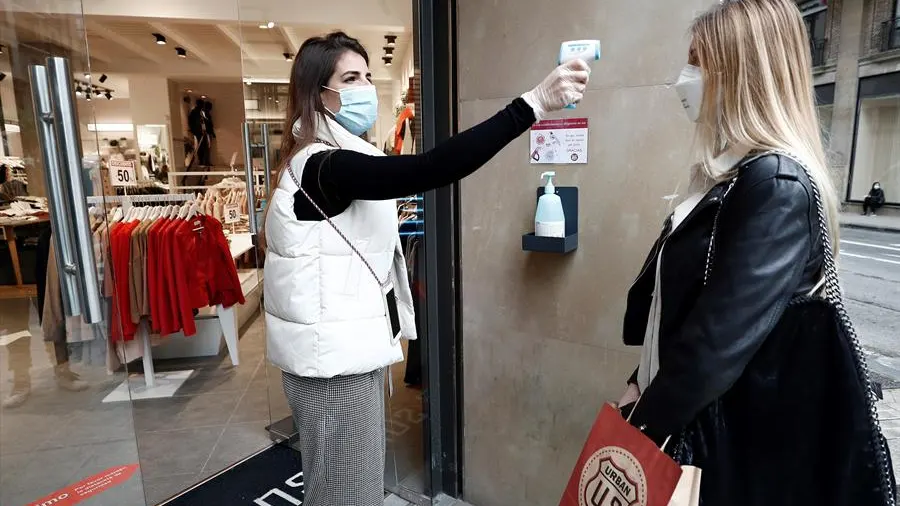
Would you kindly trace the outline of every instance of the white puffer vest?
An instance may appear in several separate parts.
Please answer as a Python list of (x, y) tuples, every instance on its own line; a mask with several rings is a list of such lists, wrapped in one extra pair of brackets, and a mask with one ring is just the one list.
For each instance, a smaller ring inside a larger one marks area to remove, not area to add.
[[(267, 244), (264, 282), (268, 358), (276, 367), (298, 376), (326, 378), (370, 372), (404, 360), (399, 340), (392, 338), (381, 288), (365, 265), (327, 221), (298, 221), (293, 210), (294, 196), (298, 188), (290, 174), (285, 173), (273, 195), (265, 225)], [(332, 218), (333, 222), (366, 258), (382, 281), (390, 276), (395, 291), (403, 338), (416, 339), (415, 318), (405, 262), (399, 240), (396, 201), (362, 201), (356, 200), (344, 212)], [(302, 170), (311, 155), (331, 148), (317, 142), (301, 150), (289, 163), (298, 181), (302, 179)]]

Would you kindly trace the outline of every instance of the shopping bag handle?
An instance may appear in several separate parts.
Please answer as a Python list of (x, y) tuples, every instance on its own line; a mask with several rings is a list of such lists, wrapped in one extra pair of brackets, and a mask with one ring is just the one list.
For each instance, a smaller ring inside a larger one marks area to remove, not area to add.
[[(639, 403), (643, 396), (643, 391), (635, 402), (627, 418), (626, 417), (626, 422), (631, 423), (631, 419), (634, 413), (637, 408)], [(659, 449), (664, 452), (671, 439), (672, 435), (668, 435)], [(647, 428), (646, 424), (636, 427), (640, 432), (644, 433)]]

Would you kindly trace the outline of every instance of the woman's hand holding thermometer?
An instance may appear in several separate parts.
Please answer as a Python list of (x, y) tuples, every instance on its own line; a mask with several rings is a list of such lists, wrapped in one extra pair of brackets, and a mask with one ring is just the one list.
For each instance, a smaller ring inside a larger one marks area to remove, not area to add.
[[(574, 40), (561, 43), (558, 61), (560, 65), (576, 59), (582, 60), (586, 62), (595, 61), (599, 61), (601, 54), (601, 45), (599, 40)], [(566, 108), (573, 109), (576, 107), (574, 102), (566, 105)]]
[(580, 59), (574, 59), (559, 66), (544, 79), (542, 83), (530, 91), (521, 96), (532, 108), (537, 120), (543, 119), (548, 113), (560, 110), (571, 104), (579, 102), (582, 98), (589, 79), (590, 69), (585, 61)]

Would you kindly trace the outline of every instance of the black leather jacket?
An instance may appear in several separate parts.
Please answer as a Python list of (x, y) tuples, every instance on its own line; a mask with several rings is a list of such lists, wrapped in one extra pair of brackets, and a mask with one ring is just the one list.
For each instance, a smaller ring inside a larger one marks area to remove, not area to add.
[[(659, 371), (638, 402), (630, 421), (637, 426), (646, 426), (646, 433), (660, 443), (667, 435), (677, 435), (701, 410), (730, 390), (778, 321), (793, 295), (809, 292), (817, 283), (823, 263), (823, 252), (812, 186), (803, 168), (789, 158), (778, 155), (751, 156), (741, 163), (737, 182), (722, 203), (728, 183), (719, 184), (708, 193), (674, 232), (668, 233), (668, 221), (628, 295), (623, 334), (625, 345), (642, 346), (653, 294), (658, 253), (664, 243), (661, 271), (661, 318), (659, 336)], [(711, 275), (704, 287), (704, 274), (714, 219), (721, 205)]]

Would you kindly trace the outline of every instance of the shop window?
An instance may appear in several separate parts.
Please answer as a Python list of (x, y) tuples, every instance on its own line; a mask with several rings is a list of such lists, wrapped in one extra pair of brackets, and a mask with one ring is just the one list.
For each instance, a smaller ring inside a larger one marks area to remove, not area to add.
[(863, 199), (875, 181), (880, 181), (887, 194), (886, 198), (889, 203), (900, 203), (900, 93), (892, 95), (862, 98), (859, 105), (859, 116), (855, 141), (856, 143), (849, 200), (858, 201)]
[(827, 7), (817, 0), (801, 3), (800, 8), (804, 15), (804, 19), (808, 32), (810, 41), (813, 64), (813, 66), (819, 66), (825, 63), (827, 55)]
[(833, 108), (833, 105), (829, 104), (825, 105), (821, 105), (817, 106), (817, 111), (819, 119), (820, 128), (823, 140), (823, 144), (827, 147), (830, 143)]

